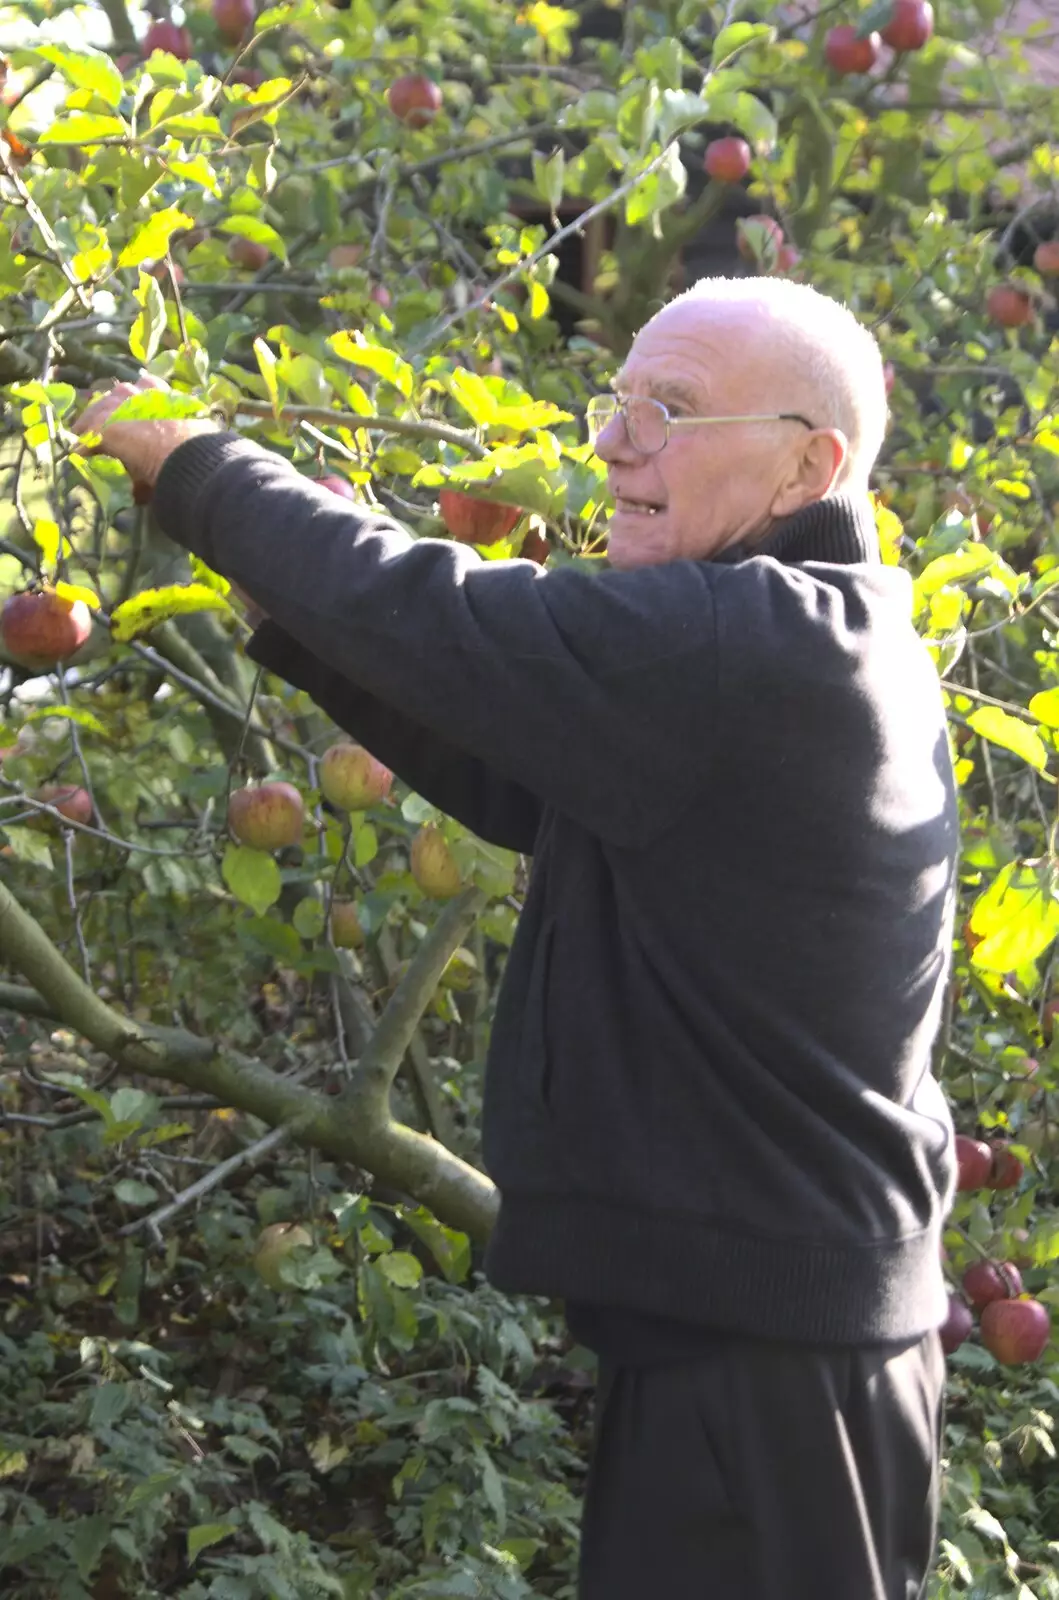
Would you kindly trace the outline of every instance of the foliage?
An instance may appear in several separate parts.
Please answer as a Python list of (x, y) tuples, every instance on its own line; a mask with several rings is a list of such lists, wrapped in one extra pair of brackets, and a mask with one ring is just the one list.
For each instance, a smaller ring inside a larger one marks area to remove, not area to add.
[[(0, 885), (5, 966), (8, 1025), (0, 1090), (7, 1300), (0, 1381), (0, 1506), (14, 1596), (518, 1595), (571, 1593), (584, 1377), (541, 1307), (505, 1301), (470, 1266), (491, 1212), (475, 1131), (492, 1002), (518, 912), (526, 864), (482, 844), (406, 789), (347, 819), (320, 800), (315, 764), (336, 730), (306, 696), (251, 669), (239, 604), (223, 580), (169, 547), (115, 464), (72, 454), (69, 425), (90, 388), (147, 367), (173, 387), (135, 405), (176, 415), (211, 409), (314, 476), (326, 468), (421, 534), (442, 535), (436, 491), (448, 481), (525, 508), (514, 534), (481, 553), (501, 560), (544, 533), (552, 564), (600, 555), (608, 498), (577, 420), (643, 320), (695, 262), (706, 225), (731, 211), (733, 190), (700, 174), (705, 143), (738, 131), (754, 153), (741, 211), (777, 215), (802, 258), (781, 265), (758, 228), (756, 271), (790, 270), (846, 300), (876, 332), (896, 377), (877, 508), (884, 549), (912, 574), (914, 615), (946, 685), (964, 831), (959, 929), (936, 1062), (962, 1130), (1008, 1139), (1027, 1167), (1016, 1189), (960, 1196), (945, 1240), (953, 1282), (977, 1255), (1020, 1260), (1028, 1292), (1059, 1305), (1056, 1173), (1055, 840), (1059, 683), (1056, 281), (1033, 269), (1034, 246), (1059, 235), (1056, 95), (1026, 73), (1023, 40), (998, 32), (1002, 0), (946, 0), (927, 48), (844, 78), (825, 67), (824, 38), (834, 20), (884, 27), (890, 4), (744, 9), (685, 0), (586, 15), (538, 0), (520, 9), (480, 0), (273, 6), (241, 50), (223, 44), (205, 4), (188, 6), (192, 58), (136, 54), (147, 20), (121, 4), (63, 8), (23, 1), (0, 12), (9, 65), (0, 108), (1, 589), (44, 579), (80, 589), (96, 604), (93, 635), (65, 671), (33, 678), (11, 663), (3, 684)], [(1032, 1369), (1001, 1368), (975, 1339), (951, 1356), (944, 1519), (932, 1597), (1059, 1596), (1055, 1342)], [(226, 797), (253, 776), (295, 782), (311, 815), (302, 846), (271, 855), (228, 843)], [(410, 874), (410, 841), (425, 822), (439, 823), (472, 890), (441, 913)], [(249, 1265), (258, 1226), (286, 1218), (311, 1224), (316, 1247), (284, 1262), (287, 1291), (266, 1290)], [(443, 111), (416, 129), (387, 108), (387, 84), (414, 69), (442, 84)], [(96, 807), (92, 825), (65, 824), (35, 796), (52, 781), (84, 785)], [(332, 947), (326, 910), (334, 894), (354, 898), (368, 944), (357, 953)], [(1015, 329), (991, 320), (987, 296), (1001, 282), (1025, 288), (1033, 316)], [(153, 1222), (184, 1185), (229, 1158), (223, 1184)], [(431, 1163), (408, 1167), (401, 1125), (434, 1134)], [(440, 1170), (447, 1186), (431, 1217), (415, 1203)], [(386, 1079), (384, 1096), (365, 1097), (365, 1061)]]

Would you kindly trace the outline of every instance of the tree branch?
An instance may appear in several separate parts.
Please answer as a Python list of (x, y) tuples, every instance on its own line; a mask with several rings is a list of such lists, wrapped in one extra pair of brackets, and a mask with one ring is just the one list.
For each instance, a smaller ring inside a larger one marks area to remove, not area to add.
[(381, 1083), (392, 1059), (399, 1060), (420, 1012), (410, 1019), (413, 1001), (426, 1005), (428, 973), (438, 975), (485, 897), (477, 890), (468, 891), (442, 913), (446, 939), (433, 929), (391, 1002), (390, 1020), (380, 1046), (368, 1049), (373, 1091), (351, 1104), (348, 1098), (335, 1100), (281, 1077), (257, 1061), (221, 1049), (213, 1042), (179, 1029), (140, 1024), (111, 1010), (69, 965), (38, 923), (0, 882), (0, 956), (26, 976), (36, 993), (36, 1003), (22, 996), (20, 986), (6, 985), (3, 993), (26, 1001), (26, 1014), (54, 1016), (127, 1071), (179, 1082), (217, 1097), (222, 1103), (250, 1112), (274, 1128), (289, 1127), (291, 1139), (370, 1172), (380, 1182), (414, 1196), (446, 1223), (483, 1242), (492, 1227), (498, 1205), (495, 1188), (487, 1177), (431, 1139), (394, 1121)]
[[(485, 458), (489, 452), (471, 433), (441, 423), (373, 414), (365, 415), (306, 405), (288, 405), (280, 408), (280, 416), (293, 421), (305, 421), (369, 432), (391, 433), (430, 438), (457, 445), (479, 458)], [(270, 419), (275, 415), (269, 403), (240, 398), (235, 408), (236, 417), (239, 413)]]

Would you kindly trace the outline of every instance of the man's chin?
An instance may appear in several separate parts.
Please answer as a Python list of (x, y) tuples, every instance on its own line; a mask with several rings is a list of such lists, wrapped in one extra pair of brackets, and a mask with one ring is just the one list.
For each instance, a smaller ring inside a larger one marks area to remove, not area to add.
[(608, 523), (607, 558), (610, 566), (617, 570), (629, 570), (637, 567), (661, 563), (669, 559), (667, 518), (664, 512), (653, 515), (616, 511)]

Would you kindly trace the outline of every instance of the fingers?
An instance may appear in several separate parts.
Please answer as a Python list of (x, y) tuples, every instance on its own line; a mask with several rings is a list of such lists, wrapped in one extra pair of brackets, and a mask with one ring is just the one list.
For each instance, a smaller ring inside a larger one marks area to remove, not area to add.
[(119, 381), (106, 391), (92, 396), (86, 408), (72, 424), (72, 432), (79, 436), (86, 433), (102, 431), (108, 420), (123, 402), (136, 394), (152, 389), (165, 389), (169, 387), (164, 381), (147, 372), (143, 372), (135, 382)]

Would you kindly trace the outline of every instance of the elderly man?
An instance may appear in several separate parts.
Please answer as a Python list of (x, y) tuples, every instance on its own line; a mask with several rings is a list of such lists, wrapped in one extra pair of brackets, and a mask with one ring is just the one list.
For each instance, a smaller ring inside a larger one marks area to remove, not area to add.
[(596, 1439), (584, 1510), (581, 1600), (911, 1600), (922, 1592), (936, 1536), (944, 1365), (937, 1330), (947, 1311), (938, 1242), (954, 1188), (953, 1125), (929, 1061), (949, 963), (957, 825), (942, 703), (934, 669), (910, 622), (910, 578), (881, 564), (867, 483), (886, 425), (879, 349), (846, 309), (800, 284), (756, 280), (703, 280), (641, 330), (610, 394), (593, 401), (588, 419), (615, 498), (606, 572), (491, 560), (449, 541), (415, 540), (389, 519), (346, 505), (255, 444), (187, 421), (104, 425), (123, 388), (81, 418), (137, 478), (153, 484), (160, 526), (247, 592), (265, 615), (249, 653), (300, 687), (419, 791), (487, 839), (534, 856), (530, 886), (496, 1010), (486, 1082), (483, 1153), (502, 1200), (485, 1270), (501, 1289), (564, 1297), (573, 1333), (600, 1354)]

